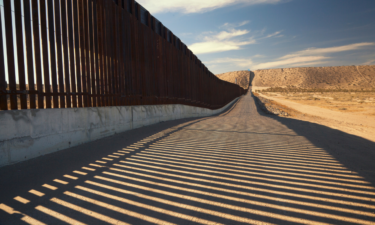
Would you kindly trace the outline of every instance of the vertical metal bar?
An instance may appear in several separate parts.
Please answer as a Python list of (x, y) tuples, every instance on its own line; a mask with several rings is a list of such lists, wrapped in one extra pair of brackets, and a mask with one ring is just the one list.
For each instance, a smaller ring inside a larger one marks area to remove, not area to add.
[(171, 104), (171, 99), (173, 98), (172, 89), (172, 81), (171, 77), (172, 71), (172, 63), (173, 65), (171, 54), (171, 35), (172, 34), (168, 33), (169, 39), (170, 40), (166, 42), (167, 44), (167, 53), (166, 57), (167, 61), (167, 70), (168, 92), (168, 102), (169, 100), (168, 104)]
[(119, 24), (118, 13), (119, 15), (118, 7), (119, 9), (118, 5), (114, 4), (113, 3), (113, 8), (114, 24), (113, 22), (114, 30), (113, 34), (114, 36), (114, 50), (115, 68), (115, 72), (116, 78), (115, 82), (116, 88), (116, 98), (117, 104), (115, 105), (120, 105), (121, 100), (120, 95), (121, 97), (121, 83), (120, 78), (121, 80), (120, 71), (120, 65), (119, 52), (120, 48), (119, 39)]
[(123, 47), (124, 43), (123, 42), (123, 34), (124, 32), (122, 28), (123, 26), (123, 15), (122, 2), (119, 2), (119, 4), (117, 8), (118, 15), (117, 18), (118, 24), (117, 28), (118, 32), (118, 54), (119, 80), (119, 84), (120, 90), (119, 88), (120, 100), (120, 105), (124, 105), (124, 100), (125, 98), (123, 97), (125, 93), (124, 92), (124, 70)]
[(142, 56), (140, 51), (140, 41), (141, 43), (140, 37), (141, 39), (140, 31), (138, 23), (139, 23), (139, 15), (140, 15), (139, 11), (140, 7), (139, 8), (138, 3), (135, 2), (134, 6), (133, 17), (134, 31), (136, 40), (135, 43), (135, 51), (136, 55), (135, 59), (136, 61), (136, 68), (135, 68), (137, 83), (137, 104), (142, 104), (142, 96), (143, 92), (142, 87), (142, 77), (141, 66), (142, 66), (141, 62), (141, 58)]
[(130, 84), (131, 80), (131, 67), (130, 60), (131, 62), (130, 48), (129, 27), (130, 29), (129, 22), (129, 18), (130, 14), (128, 12), (127, 4), (126, 0), (124, 2), (123, 0), (124, 6), (124, 8), (122, 12), (122, 25), (121, 29), (123, 30), (122, 43), (123, 41), (123, 66), (124, 72), (123, 70), (124, 76), (124, 94), (126, 98), (125, 99), (125, 105), (130, 105), (130, 101), (129, 97), (131, 88)]
[(179, 74), (175, 71), (177, 71), (178, 62), (176, 45), (176, 41), (177, 41), (175, 36), (171, 31), (172, 43), (171, 49), (172, 53), (172, 62), (173, 60), (172, 68), (172, 72), (171, 76), (172, 80), (173, 96), (174, 100), (173, 104), (176, 104), (176, 102), (178, 98), (178, 91), (177, 93), (178, 85), (177, 81)]
[[(146, 95), (146, 87), (145, 68), (145, 47), (144, 43), (145, 38), (143, 26), (144, 26), (139, 19), (136, 24), (138, 28), (138, 42), (139, 62), (139, 71), (141, 83), (140, 88), (141, 92), (141, 104), (144, 104), (144, 102)], [(138, 7), (138, 12), (139, 18), (141, 18), (140, 9), (139, 5)]]
[(101, 106), (105, 106), (105, 99), (103, 95), (104, 93), (103, 71), (103, 36), (102, 38), (103, 33), (102, 26), (103, 22), (102, 15), (102, 0), (96, 0), (96, 4), (97, 24), (97, 39), (96, 37), (97, 43), (97, 57), (98, 55), (97, 62), (97, 69), (99, 77), (99, 79), (97, 82), (98, 86), (98, 94), (100, 93), (101, 98), (98, 98), (99, 104)]
[(106, 51), (107, 73), (106, 88), (108, 99), (108, 105), (113, 107), (114, 103), (113, 99), (112, 76), (112, 56), (111, 54), (112, 50), (111, 46), (112, 42), (111, 35), (111, 31), (110, 27), (112, 23), (110, 19), (112, 14), (111, 9), (111, 2), (106, 0), (105, 0), (105, 4), (106, 8), (105, 7), (106, 12), (106, 16), (105, 20), (106, 24)]
[(169, 58), (169, 46), (170, 44), (168, 40), (168, 32), (167, 28), (164, 27), (165, 33), (164, 50), (164, 57), (165, 75), (165, 91), (166, 103), (168, 104), (170, 103), (166, 101), (169, 101), (170, 96), (169, 79), (169, 71), (170, 71), (169, 67), (170, 63)]
[(147, 24), (149, 24), (145, 28), (146, 38), (147, 36), (146, 43), (146, 61), (148, 66), (147, 67), (146, 73), (147, 85), (147, 90), (148, 100), (147, 104), (154, 104), (152, 103), (153, 97), (152, 99), (153, 93), (153, 82), (152, 84), (153, 78), (153, 47), (152, 43), (153, 37), (153, 33), (150, 14), (149, 12), (146, 12)]
[(83, 2), (83, 9), (84, 21), (85, 27), (84, 25), (85, 41), (85, 52), (86, 58), (85, 56), (86, 61), (85, 70), (86, 83), (85, 84), (87, 92), (87, 106), (84, 107), (92, 107), (92, 99), (91, 80), (90, 60), (91, 59), (90, 44), (90, 29), (89, 18), (89, 14), (88, 9), (89, 11), (88, 1), (91, 1), (89, 0), (82, 0)]
[[(64, 85), (64, 71), (63, 60), (64, 56), (62, 51), (63, 43), (62, 45), (61, 30), (61, 22), (60, 24), (61, 18), (60, 20), (61, 13), (60, 8), (61, 10), (60, 0), (55, 0), (55, 35), (56, 45), (57, 65), (58, 65), (57, 69), (58, 83), (58, 88), (54, 91), (55, 93), (54, 98), (55, 100), (55, 97), (60, 100), (59, 103), (59, 107), (61, 108), (65, 108), (65, 98), (64, 94), (65, 90)], [(59, 108), (55, 106), (54, 106), (54, 108)], [(58, 95), (55, 94), (58, 93)]]
[(186, 59), (185, 50), (185, 46), (182, 42), (181, 45), (181, 50), (180, 54), (181, 60), (181, 74), (182, 76), (180, 81), (182, 82), (181, 85), (182, 90), (181, 91), (181, 97), (183, 100), (181, 101), (185, 102), (182, 104), (185, 104), (186, 94), (185, 96), (186, 90), (186, 71), (187, 73), (186, 66)]
[(137, 96), (138, 98), (138, 93), (139, 89), (138, 88), (138, 84), (137, 63), (137, 40), (135, 22), (136, 24), (136, 19), (134, 13), (134, 11), (132, 11), (133, 13), (131, 17), (130, 18), (130, 22), (131, 48), (131, 55), (132, 63), (131, 61), (132, 70), (132, 74), (131, 78), (132, 82), (132, 96), (133, 104), (135, 104), (136, 98)]
[(162, 36), (156, 35), (157, 40), (156, 53), (156, 68), (157, 90), (158, 104), (162, 104), (163, 88), (163, 78), (162, 73), (163, 67), (162, 52), (163, 54), (162, 48), (162, 44), (163, 40)]
[[(30, 1), (24, 1), (24, 16), (25, 34), (26, 46), (27, 68), (28, 82), (29, 90), (32, 92), (36, 91), (35, 90), (34, 69), (33, 53), (32, 46), (33, 45), (32, 38), (33, 32), (32, 34), (31, 19), (31, 9)], [(35, 94), (31, 94), (29, 95), (30, 109), (35, 109), (36, 107), (36, 101)]]
[(85, 22), (85, 8), (84, 2), (88, 0), (81, 0), (76, 2), (80, 3), (79, 4), (79, 24), (80, 32), (79, 30), (80, 38), (80, 49), (81, 55), (80, 53), (81, 65), (82, 86), (83, 98), (83, 107), (90, 107), (88, 101), (89, 97), (87, 88), (87, 84), (86, 80), (88, 72), (86, 60), (87, 54), (86, 41), (87, 43), (85, 36), (85, 26), (87, 26)]
[[(67, 12), (66, 8), (66, 4), (68, 0), (61, 0), (61, 21), (62, 27), (61, 31), (63, 48), (64, 69), (65, 74), (64, 72), (65, 83), (60, 84), (60, 93), (62, 93), (61, 86), (65, 86), (66, 105), (64, 106), (67, 108), (71, 108), (71, 103), (70, 82), (70, 76), (69, 69), (70, 71), (69, 62), (69, 54), (68, 49), (69, 51), (68, 40), (68, 36), (72, 34), (68, 33), (69, 29), (67, 22), (68, 22)], [(64, 95), (60, 97), (64, 98)]]
[(186, 69), (187, 67), (186, 72), (186, 98), (189, 103), (190, 101), (190, 53), (189, 49), (186, 49)]
[(76, 62), (77, 84), (77, 91), (79, 94), (77, 95), (78, 101), (78, 107), (83, 107), (85, 103), (83, 102), (85, 97), (83, 96), (82, 95), (82, 77), (83, 77), (82, 73), (84, 64), (83, 61), (81, 54), (83, 55), (84, 54), (83, 47), (82, 31), (81, 23), (82, 25), (81, 19), (82, 19), (81, 15), (81, 11), (82, 1), (78, 1), (72, 0), (72, 4), (75, 4), (71, 7), (73, 8), (74, 24), (74, 38), (75, 50), (74, 48)]
[(48, 29), (49, 37), (50, 57), (50, 64), (51, 62), (50, 68), (52, 72), (51, 71), (52, 90), (54, 95), (53, 96), (53, 108), (59, 108), (58, 103), (58, 95), (57, 77), (58, 69), (56, 63), (56, 44), (55, 39), (54, 12), (54, 1), (48, 1)]
[[(21, 91), (25, 91), (26, 89), (26, 79), (25, 66), (24, 51), (23, 46), (24, 48), (23, 39), (23, 34), (22, 29), (23, 31), (22, 22), (22, 12), (21, 0), (15, 0), (14, 2), (15, 14), (16, 36), (17, 51), (18, 65), (18, 78), (19, 90)], [(26, 94), (20, 94), (20, 105), (21, 109), (27, 109), (27, 98)]]
[(125, 60), (125, 72), (126, 70), (125, 78), (126, 76), (125, 82), (126, 88), (125, 86), (127, 99), (127, 104), (131, 105), (132, 103), (130, 96), (132, 95), (134, 86), (133, 87), (132, 80), (132, 57), (131, 53), (132, 49), (131, 41), (131, 37), (130, 28), (131, 30), (130, 19), (131, 15), (130, 15), (128, 7), (128, 4), (125, 4), (126, 8), (124, 11), (124, 22), (123, 29), (125, 33), (124, 36), (124, 41), (123, 39), (125, 51), (124, 54), (126, 55), (124, 56)]
[[(49, 46), (50, 53), (49, 58), (51, 74), (50, 75), (51, 77), (52, 91), (50, 86), (49, 89), (54, 95), (52, 96), (53, 104), (53, 108), (58, 108), (58, 103), (57, 88), (58, 90), (57, 83), (57, 75), (56, 54), (56, 46), (54, 34), (55, 34), (54, 21), (54, 8), (53, 1), (48, 1), (47, 7), (48, 25), (48, 41), (47, 46)], [(45, 78), (45, 83), (46, 81), (46, 76)], [(47, 93), (46, 91), (46, 95), (48, 95)]]
[[(50, 79), (49, 80), (50, 72), (50, 65), (48, 57), (48, 43), (47, 22), (47, 16), (46, 9), (47, 11), (47, 6), (45, 1), (40, 1), (39, 4), (40, 8), (39, 12), (40, 14), (41, 28), (41, 38), (40, 36), (42, 47), (42, 57), (43, 59), (41, 65), (43, 66), (44, 84), (44, 89), (45, 108), (51, 108), (51, 97), (50, 92), (51, 94)], [(41, 96), (39, 94), (38, 98), (38, 102)], [(37, 16), (35, 15), (34, 19)]]
[[(72, 1), (75, 1), (73, 0), (66, 0), (67, 2), (67, 30), (69, 34), (67, 47), (69, 50), (69, 63), (66, 63), (70, 65), (70, 72), (71, 92), (73, 93), (71, 96), (67, 95), (67, 99), (72, 99), (72, 107), (76, 108), (77, 106), (77, 96), (76, 91), (77, 93), (76, 84), (76, 78), (75, 74), (76, 74), (75, 68), (74, 51), (74, 35), (73, 26), (74, 22), (73, 20), (77, 18), (73, 18), (73, 6), (74, 8)], [(75, 41), (78, 42), (78, 40)], [(69, 102), (68, 105), (69, 107)]]
[(113, 57), (112, 53), (113, 51), (113, 47), (112, 24), (113, 26), (112, 18), (113, 14), (112, 9), (112, 1), (107, 1), (107, 28), (108, 26), (107, 35), (108, 39), (107, 40), (108, 46), (107, 44), (108, 68), (108, 93), (110, 97), (110, 106), (114, 106), (115, 105), (114, 96), (114, 89), (113, 85), (114, 81), (113, 78), (114, 74), (113, 67)]
[(187, 73), (186, 64), (186, 46), (183, 44), (181, 44), (181, 64), (182, 76), (183, 76), (181, 80), (182, 84), (182, 89), (183, 89), (181, 93), (183, 101), (185, 102), (186, 98), (186, 71)]
[(108, 73), (107, 67), (108, 69), (107, 62), (107, 36), (107, 25), (106, 21), (107, 15), (107, 10), (106, 12), (107, 7), (106, 0), (100, 0), (101, 2), (101, 11), (102, 13), (101, 18), (102, 37), (103, 41), (102, 42), (102, 58), (103, 72), (102, 74), (103, 78), (103, 82), (102, 93), (104, 96), (104, 106), (109, 106), (108, 89), (107, 91), (108, 81), (107, 77)]
[(0, 12), (0, 110), (6, 110), (8, 109), (7, 104), (7, 99), (6, 90), (7, 86), (5, 74), (5, 63), (4, 59), (5, 59), (4, 55), (3, 40), (2, 18), (1, 11)]
[(181, 83), (183, 79), (184, 74), (182, 68), (182, 61), (181, 63), (182, 57), (181, 43), (178, 39), (177, 42), (178, 49), (177, 51), (178, 57), (178, 63), (177, 67), (178, 73), (178, 85), (180, 88), (176, 90), (179, 90), (178, 95), (179, 98), (182, 99), (182, 93), (184, 89), (183, 83)]
[(96, 91), (95, 89), (97, 95), (96, 100), (97, 98), (96, 106), (102, 106), (101, 97), (99, 97), (100, 93), (100, 88), (101, 84), (99, 74), (99, 63), (98, 58), (99, 60), (98, 33), (98, 25), (99, 27), (98, 18), (97, 8), (98, 6), (98, 0), (93, 0), (92, 5), (93, 3), (93, 18), (94, 46), (95, 51), (94, 54), (95, 74), (95, 85)]
[(7, 52), (8, 68), (8, 72), (9, 90), (14, 93), (10, 95), (10, 107), (13, 111), (14, 110), (18, 109), (17, 100), (17, 95), (14, 94), (17, 89), (16, 84), (15, 62), (14, 50), (13, 43), (13, 37), (12, 18), (11, 1), (4, 1), (4, 8), (5, 30), (6, 40)]
[(162, 51), (162, 58), (161, 56), (162, 62), (162, 68), (161, 72), (162, 78), (162, 96), (163, 100), (162, 104), (165, 104), (168, 96), (167, 87), (168, 89), (167, 82), (167, 58), (166, 60), (167, 42), (168, 44), (166, 37), (167, 31), (165, 27), (163, 25), (162, 27)]
[(172, 100), (171, 104), (175, 103), (174, 102), (175, 95), (174, 94), (174, 67), (175, 63), (174, 50), (174, 37), (172, 32), (170, 30), (170, 35), (169, 52), (169, 63), (170, 61), (169, 68), (170, 68), (169, 75), (169, 83), (170, 93), (170, 97)]
[(152, 68), (151, 72), (152, 78), (151, 84), (153, 89), (152, 90), (153, 103), (151, 104), (158, 104), (157, 100), (158, 94), (158, 81), (159, 75), (158, 77), (158, 72), (157, 65), (158, 67), (157, 54), (157, 48), (159, 35), (156, 32), (156, 23), (155, 18), (151, 16), (151, 26), (152, 30), (151, 33), (152, 37), (151, 41), (152, 55)]
[(150, 100), (149, 104), (154, 105), (155, 103), (155, 72), (154, 68), (155, 58), (155, 34), (154, 29), (155, 31), (155, 25), (154, 21), (155, 21), (151, 16), (149, 12), (147, 12), (148, 28), (147, 27), (149, 39), (148, 40), (149, 49), (148, 53), (149, 69), (148, 73), (149, 81), (149, 96)]
[(149, 93), (148, 95), (149, 89), (149, 62), (148, 58), (149, 56), (148, 52), (149, 48), (148, 43), (149, 36), (148, 31), (148, 27), (140, 22), (139, 24), (142, 31), (143, 42), (142, 43), (143, 47), (142, 52), (143, 50), (143, 81), (144, 79), (143, 87), (144, 91), (143, 92), (144, 97), (143, 98), (143, 104), (150, 104), (148, 103), (148, 99)]
[(118, 96), (119, 92), (118, 83), (118, 72), (117, 45), (117, 23), (118, 25), (117, 18), (116, 14), (117, 15), (116, 5), (112, 0), (111, 9), (111, 13), (112, 11), (111, 18), (112, 23), (111, 25), (112, 31), (111, 29), (112, 41), (112, 63), (113, 63), (112, 67), (113, 73), (112, 86), (114, 95), (115, 105), (118, 106), (119, 104), (119, 100)]
[(108, 32), (108, 25), (107, 27), (108, 22), (107, 17), (108, 19), (108, 3), (106, 0), (102, 0), (103, 6), (102, 4), (103, 20), (103, 65), (104, 63), (103, 70), (103, 75), (104, 84), (103, 82), (104, 87), (105, 103), (106, 106), (110, 106), (110, 99), (108, 95)]
[(114, 107), (114, 101), (113, 96), (114, 98), (113, 91), (113, 86), (112, 88), (113, 82), (112, 83), (113, 76), (113, 72), (112, 68), (113, 64), (112, 59), (112, 42), (111, 23), (112, 25), (111, 18), (112, 13), (111, 10), (111, 3), (110, 1), (106, 1), (106, 26), (107, 28), (106, 33), (107, 49), (106, 54), (107, 52), (107, 89), (109, 105)]
[(95, 72), (95, 65), (94, 58), (95, 60), (94, 51), (94, 47), (93, 18), (93, 4), (92, 0), (88, 0), (88, 6), (87, 4), (88, 10), (88, 27), (89, 47), (89, 55), (90, 71), (89, 80), (90, 78), (89, 84), (91, 84), (91, 91), (92, 97), (90, 98), (92, 101), (92, 107), (96, 107), (96, 90), (95, 79), (96, 81)]

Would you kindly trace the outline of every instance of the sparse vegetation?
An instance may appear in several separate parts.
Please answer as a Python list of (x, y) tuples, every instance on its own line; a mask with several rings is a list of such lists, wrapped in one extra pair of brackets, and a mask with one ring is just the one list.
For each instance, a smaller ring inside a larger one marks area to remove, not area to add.
[(318, 92), (322, 93), (333, 92), (343, 92), (348, 93), (367, 92), (375, 92), (375, 88), (369, 89), (318, 89), (310, 88), (312, 89), (294, 88), (275, 87), (271, 87), (273, 88), (270, 88), (262, 90), (257, 90), (257, 92), (275, 92), (300, 93), (305, 92), (310, 93), (314, 93)]
[(271, 88), (257, 91), (267, 96), (280, 98), (281, 99), (285, 99), (299, 103), (303, 104), (308, 105), (316, 106), (336, 111), (345, 112), (359, 113), (373, 116), (375, 112), (375, 89), (360, 89), (356, 90), (334, 89), (305, 89), (283, 88)]

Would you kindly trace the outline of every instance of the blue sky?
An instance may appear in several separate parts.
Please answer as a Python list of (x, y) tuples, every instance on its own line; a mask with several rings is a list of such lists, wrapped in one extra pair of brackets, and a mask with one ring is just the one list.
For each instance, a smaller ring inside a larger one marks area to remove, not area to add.
[(375, 0), (188, 0), (139, 0), (137, 1), (147, 9), (185, 43), (213, 73), (217, 74), (237, 70), (321, 66), (362, 65), (375, 65)]

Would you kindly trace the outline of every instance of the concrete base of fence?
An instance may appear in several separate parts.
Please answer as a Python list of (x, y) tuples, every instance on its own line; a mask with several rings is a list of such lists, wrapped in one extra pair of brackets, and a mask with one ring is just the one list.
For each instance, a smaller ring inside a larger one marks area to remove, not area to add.
[(160, 105), (138, 106), (103, 107), (91, 108), (53, 109), (40, 109), (5, 111), (0, 111), (0, 167), (19, 162), (68, 148), (133, 129), (165, 121), (187, 118), (209, 116), (222, 112), (230, 106), (232, 102), (220, 109), (214, 110), (183, 105)]

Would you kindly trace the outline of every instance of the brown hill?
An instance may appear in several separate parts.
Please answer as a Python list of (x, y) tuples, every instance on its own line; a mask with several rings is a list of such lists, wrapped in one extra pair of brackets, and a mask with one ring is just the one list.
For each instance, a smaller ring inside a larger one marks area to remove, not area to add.
[(237, 79), (237, 84), (243, 88), (246, 89), (248, 88), (250, 81), (250, 71), (233, 71), (235, 72), (230, 72), (216, 75), (217, 77), (221, 79), (232, 83), (236, 83), (236, 77)]
[(255, 76), (252, 83), (253, 87), (285, 87), (308, 88), (333, 89), (368, 89), (375, 88), (375, 65), (369, 66), (350, 66), (328, 67), (316, 67), (298, 68), (276, 69), (258, 70), (254, 71)]

